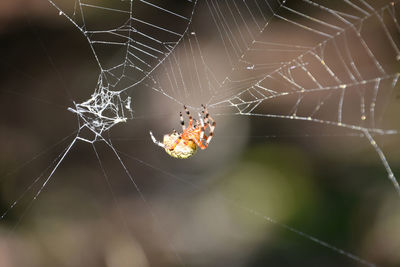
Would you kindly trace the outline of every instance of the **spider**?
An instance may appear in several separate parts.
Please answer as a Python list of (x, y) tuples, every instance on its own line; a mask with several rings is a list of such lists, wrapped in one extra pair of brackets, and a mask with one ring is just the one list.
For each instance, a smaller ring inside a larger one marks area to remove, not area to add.
[[(184, 109), (186, 113), (189, 118), (189, 124), (186, 129), (182, 112), (180, 112), (180, 123), (181, 123), (183, 132), (178, 134), (175, 130), (170, 134), (164, 135), (162, 143), (156, 140), (151, 131), (150, 130), (150, 135), (154, 143), (159, 146), (165, 149), (166, 152), (171, 156), (175, 158), (184, 159), (188, 158), (192, 156), (196, 153), (198, 145), (202, 150), (207, 148), (213, 136), (216, 123), (209, 114), (206, 107), (203, 105), (201, 105), (203, 109), (202, 111), (204, 118), (199, 113), (199, 121), (192, 118), (189, 111), (184, 104)], [(205, 134), (205, 130), (208, 126), (210, 130), (208, 138)]]

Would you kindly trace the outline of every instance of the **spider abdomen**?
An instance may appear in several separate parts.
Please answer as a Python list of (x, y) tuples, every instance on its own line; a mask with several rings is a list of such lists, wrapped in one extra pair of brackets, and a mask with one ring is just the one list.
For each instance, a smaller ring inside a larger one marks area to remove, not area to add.
[[(203, 150), (207, 148), (213, 136), (214, 131), (216, 124), (213, 118), (209, 114), (206, 107), (202, 104), (203, 112), (202, 110), (203, 116), (199, 114), (199, 120), (194, 120), (186, 106), (184, 106), (185, 111), (189, 119), (189, 123), (187, 127), (185, 125), (184, 119), (180, 111), (180, 121), (182, 128), (182, 133), (178, 134), (175, 130), (170, 134), (164, 135), (163, 142), (158, 142), (150, 130), (150, 135), (154, 143), (159, 146), (165, 149), (166, 153), (175, 158), (182, 159), (186, 159), (194, 155), (199, 147)], [(204, 133), (206, 129), (209, 129), (208, 136)]]
[(176, 133), (172, 133), (174, 134), (164, 135), (163, 142), (165, 149), (166, 152), (171, 156), (175, 158), (184, 159), (188, 158), (194, 155), (197, 151), (197, 145), (191, 140), (187, 140), (181, 139), (179, 143), (175, 146), (175, 148), (171, 150), (170, 147), (171, 147), (176, 143), (179, 138), (180, 135)]

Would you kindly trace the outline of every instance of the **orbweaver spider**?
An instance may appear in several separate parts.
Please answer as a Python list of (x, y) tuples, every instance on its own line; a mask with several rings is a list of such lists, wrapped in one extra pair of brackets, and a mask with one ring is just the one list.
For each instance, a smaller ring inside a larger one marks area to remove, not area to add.
[[(171, 134), (164, 135), (162, 143), (156, 140), (151, 131), (150, 130), (150, 135), (154, 143), (159, 146), (165, 149), (166, 152), (171, 156), (175, 158), (184, 159), (188, 158), (192, 156), (196, 153), (198, 145), (202, 150), (207, 148), (213, 136), (214, 131), (216, 124), (214, 120), (209, 114), (206, 107), (203, 105), (201, 105), (203, 109), (202, 111), (204, 118), (199, 113), (199, 121), (193, 119), (189, 111), (185, 105), (184, 109), (189, 119), (189, 124), (186, 129), (184, 119), (180, 111), (180, 122), (182, 126), (182, 133), (177, 133), (174, 129)], [(205, 134), (205, 130), (208, 126), (210, 130), (208, 138)]]

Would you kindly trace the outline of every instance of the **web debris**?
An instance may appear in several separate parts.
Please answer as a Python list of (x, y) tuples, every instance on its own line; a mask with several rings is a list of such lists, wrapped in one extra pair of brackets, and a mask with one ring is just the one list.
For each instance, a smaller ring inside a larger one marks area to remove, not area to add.
[[(98, 136), (120, 122), (125, 122), (132, 117), (133, 113), (131, 105), (131, 98), (127, 96), (123, 97), (123, 92), (139, 84), (153, 72), (177, 46), (187, 30), (192, 18), (197, 1), (181, 1), (187, 5), (183, 8), (189, 9), (188, 14), (181, 14), (168, 9), (162, 5), (143, 0), (137, 1), (117, 1), (106, 6), (95, 5), (87, 1), (74, 0), (72, 5), (61, 8), (61, 3), (55, 0), (48, 1), (59, 11), (59, 15), (65, 16), (71, 23), (78, 28), (87, 39), (100, 70), (97, 87), (90, 99), (81, 103), (75, 104), (75, 108), (68, 109), (80, 116), (86, 126)], [(153, 18), (143, 18), (141, 14), (146, 12), (156, 15), (160, 15), (175, 22), (174, 28), (171, 29), (162, 25), (152, 22)], [(122, 52), (124, 56), (114, 64), (110, 65), (102, 55), (106, 51), (110, 53)], [(97, 13), (102, 15), (106, 22), (103, 29), (94, 24), (89, 14)], [(121, 83), (128, 83), (128, 87), (118, 88)], [(141, 12), (135, 13), (136, 9), (140, 8)], [(110, 25), (115, 25), (110, 30)]]

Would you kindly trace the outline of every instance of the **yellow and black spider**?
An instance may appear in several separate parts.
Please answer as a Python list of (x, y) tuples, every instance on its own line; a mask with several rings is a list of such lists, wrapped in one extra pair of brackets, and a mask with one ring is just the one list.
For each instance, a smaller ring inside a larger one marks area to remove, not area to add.
[[(174, 130), (171, 134), (164, 135), (162, 143), (156, 140), (151, 131), (150, 130), (150, 135), (154, 143), (159, 146), (165, 149), (165, 150), (170, 156), (181, 159), (185, 159), (190, 157), (194, 155), (197, 150), (197, 146), (203, 150), (207, 148), (213, 136), (216, 124), (214, 120), (209, 114), (207, 108), (202, 104), (203, 111), (202, 111), (204, 118), (199, 113), (199, 121), (193, 119), (189, 111), (185, 105), (184, 109), (189, 119), (189, 124), (186, 129), (182, 112), (180, 112), (180, 120), (182, 127), (182, 133), (178, 133)], [(208, 126), (209, 132), (208, 136), (204, 133)]]

